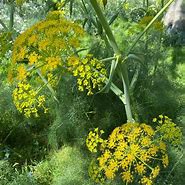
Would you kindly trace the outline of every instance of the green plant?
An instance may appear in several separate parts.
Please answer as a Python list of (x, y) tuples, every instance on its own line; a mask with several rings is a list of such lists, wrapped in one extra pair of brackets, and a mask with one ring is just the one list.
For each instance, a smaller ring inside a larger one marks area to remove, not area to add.
[(51, 184), (53, 177), (53, 169), (51, 164), (47, 161), (43, 162), (39, 163), (41, 164), (37, 164), (36, 169), (35, 167), (34, 173), (33, 175), (37, 182), (42, 185), (47, 185)]
[(22, 170), (21, 172), (17, 170), (16, 169), (16, 168), (12, 166), (9, 162), (4, 160), (0, 160), (0, 179), (1, 185), (34, 185), (34, 184), (36, 185), (33, 178), (32, 177), (31, 172), (28, 166), (27, 165), (23, 166)]
[(72, 184), (79, 185), (88, 185), (92, 184), (88, 178), (87, 173), (86, 175), (85, 170), (88, 164), (88, 160), (86, 155), (83, 155), (79, 149), (75, 147), (71, 147), (67, 146), (69, 147), (64, 147), (56, 152), (53, 153), (50, 158), (45, 161), (43, 161), (35, 167), (33, 174), (34, 177), (38, 183), (38, 184), (51, 185), (74, 185)]
[(6, 185), (7, 183), (13, 179), (13, 170), (9, 164), (8, 161), (0, 160), (0, 181), (2, 185)]

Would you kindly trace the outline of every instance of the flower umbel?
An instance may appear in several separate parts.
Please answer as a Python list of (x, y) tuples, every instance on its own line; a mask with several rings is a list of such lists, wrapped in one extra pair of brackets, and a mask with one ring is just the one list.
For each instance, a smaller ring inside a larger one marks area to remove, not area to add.
[(29, 117), (32, 115), (38, 117), (38, 111), (40, 108), (45, 110), (43, 111), (46, 112), (47, 112), (47, 108), (44, 106), (45, 100), (45, 99), (44, 95), (38, 95), (36, 91), (35, 90), (31, 88), (31, 85), (25, 82), (20, 82), (19, 84), (18, 82), (17, 88), (14, 89), (13, 94), (13, 98), (16, 108), (27, 117)]
[(158, 118), (154, 118), (153, 121), (154, 123), (158, 123), (158, 125), (156, 129), (158, 133), (160, 133), (162, 135), (162, 139), (165, 141), (167, 141), (174, 145), (178, 145), (182, 143), (182, 133), (181, 129), (177, 126), (176, 125), (169, 117), (161, 115), (160, 114)]
[[(96, 159), (98, 167), (97, 176), (100, 174), (103, 175), (103, 179), (114, 179), (117, 173), (121, 173), (120, 174), (124, 182), (129, 183), (135, 183), (135, 177), (137, 177), (137, 183), (139, 179), (140, 184), (147, 185), (152, 185), (154, 181), (157, 177), (162, 167), (166, 168), (169, 163), (167, 150), (167, 146), (163, 140), (163, 134), (159, 133), (159, 128), (155, 129), (148, 125), (144, 123), (126, 123), (119, 127), (115, 128), (109, 136), (107, 140), (101, 139), (101, 136), (98, 131), (98, 127), (94, 132), (92, 130), (88, 136), (86, 142), (88, 149), (92, 152), (97, 152), (98, 156)], [(175, 128), (179, 132), (178, 127)], [(166, 117), (165, 119), (170, 120)]]
[[(42, 107), (44, 101), (43, 98), (36, 98), (37, 93), (33, 91), (26, 90), (26, 93), (24, 88), (25, 84), (29, 84), (35, 89), (43, 89), (46, 87), (50, 86), (49, 90), (56, 87), (57, 83), (62, 75), (66, 73), (68, 66), (67, 60), (69, 56), (73, 55), (75, 50), (80, 46), (80, 41), (85, 32), (77, 23), (67, 20), (64, 16), (64, 12), (59, 10), (60, 11), (54, 11), (49, 13), (46, 19), (39, 22), (32, 26), (16, 38), (13, 48), (11, 69), (13, 69), (13, 73), (9, 75), (9, 79), (17, 84), (19, 88), (15, 88), (13, 95), (14, 101), (19, 111), (24, 113), (28, 117), (35, 113), (36, 117), (38, 114), (36, 103), (37, 104)], [(20, 89), (21, 84), (22, 85), (21, 90), (25, 93), (21, 96)], [(43, 103), (39, 102), (42, 99)]]
[(92, 55), (87, 55), (86, 57), (80, 60), (78, 57), (74, 56), (69, 57), (68, 60), (69, 71), (72, 72), (73, 76), (77, 77), (77, 81), (78, 89), (81, 91), (87, 90), (88, 91), (87, 95), (91, 95), (93, 94), (93, 90), (96, 89), (100, 90), (100, 89), (105, 81), (107, 73), (105, 67), (105, 66), (102, 62), (97, 59), (92, 57)]

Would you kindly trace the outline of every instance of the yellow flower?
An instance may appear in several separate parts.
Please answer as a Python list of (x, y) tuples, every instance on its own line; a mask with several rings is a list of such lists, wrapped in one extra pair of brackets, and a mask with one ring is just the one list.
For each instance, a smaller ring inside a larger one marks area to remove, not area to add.
[(93, 133), (91, 130), (87, 137), (86, 141), (86, 145), (90, 151), (95, 153), (97, 152), (97, 148), (99, 143), (102, 143), (103, 140), (100, 138), (102, 137), (100, 137), (103, 132), (102, 133), (102, 129), (100, 132), (98, 128), (96, 128)]
[(149, 137), (143, 137), (141, 141), (141, 144), (143, 147), (148, 146), (151, 144), (151, 138)]
[(57, 57), (48, 57), (44, 60), (46, 60), (46, 68), (48, 68), (48, 70), (53, 70), (59, 66), (60, 64), (61, 66), (61, 60), (59, 56), (55, 56)]
[(17, 70), (18, 72), (17, 79), (21, 81), (25, 79), (27, 75), (27, 72), (24, 66), (25, 65), (21, 65), (19, 66), (18, 66)]
[(166, 151), (166, 144), (162, 141), (160, 141), (159, 144), (159, 148), (162, 150)]
[(31, 65), (32, 65), (36, 63), (39, 58), (40, 58), (38, 54), (34, 52), (32, 52), (29, 56), (28, 58), (30, 66)]
[(158, 175), (160, 171), (160, 167), (158, 166), (157, 166), (156, 167), (152, 169), (151, 176), (152, 179), (155, 179)]
[(50, 42), (48, 39), (43, 39), (45, 40), (40, 40), (42, 41), (38, 42), (38, 45), (39, 51), (46, 50), (47, 48), (48, 46), (49, 48)]
[[(75, 56), (72, 56), (68, 58), (68, 62), (69, 66), (74, 67), (79, 65), (79, 58)], [(72, 69), (73, 68), (69, 68), (70, 72)]]
[[(88, 56), (80, 61), (79, 58), (73, 56), (68, 58), (68, 68), (71, 73), (72, 71), (73, 76), (77, 77), (78, 87), (79, 90), (82, 91), (85, 89), (89, 92), (86, 93), (89, 95), (93, 94), (93, 89), (97, 89), (96, 88), (100, 89), (105, 80), (106, 72), (104, 64), (99, 61), (98, 59), (94, 58), (92, 58), (92, 55), (86, 55)], [(83, 82), (82, 84), (80, 83)]]
[(144, 176), (141, 180), (141, 184), (146, 185), (152, 185), (153, 184), (151, 179), (147, 178), (149, 177)]
[(105, 181), (103, 180), (105, 180), (103, 176), (100, 168), (99, 168), (94, 160), (92, 160), (88, 170), (89, 174), (89, 176), (97, 183), (101, 183)]
[(158, 151), (159, 151), (159, 147), (155, 145), (151, 145), (149, 149), (148, 148), (148, 152), (151, 156), (155, 156)]
[(120, 165), (122, 169), (127, 170), (130, 164), (130, 162), (131, 161), (127, 160), (127, 158), (125, 158), (122, 160), (121, 161)]
[(128, 153), (126, 157), (127, 158), (127, 162), (128, 160), (131, 164), (135, 159), (135, 156), (131, 153)]
[(139, 162), (136, 166), (135, 168), (136, 172), (140, 175), (143, 175), (146, 171), (146, 167), (143, 163)]
[(152, 120), (154, 123), (157, 122), (157, 118), (153, 118), (153, 120)]
[(164, 116), (163, 115), (159, 115), (159, 118), (162, 119), (163, 119)]
[(17, 53), (17, 59), (19, 60), (23, 60), (25, 58), (27, 51), (25, 46), (23, 47), (21, 47), (19, 53)]
[(45, 99), (44, 95), (40, 96), (37, 97), (37, 94), (35, 90), (31, 88), (30, 84), (28, 84), (24, 82), (20, 82), (19, 81), (18, 86), (13, 92), (13, 97), (14, 103), (17, 109), (27, 117), (30, 117), (31, 115), (35, 115), (33, 116), (38, 117), (38, 108), (41, 107), (44, 109), (46, 109), (44, 105), (45, 101)]
[(168, 156), (169, 155), (165, 154), (163, 155), (162, 156), (162, 162), (164, 167), (166, 168), (168, 166), (169, 162)]
[[(76, 59), (79, 57), (74, 57), (74, 50), (80, 46), (80, 41), (84, 35), (84, 30), (76, 23), (74, 23), (64, 18), (63, 11), (56, 11), (49, 14), (47, 18), (39, 22), (32, 26), (24, 32), (17, 37), (14, 43), (12, 55), (12, 63), (11, 68), (14, 69), (14, 73), (10, 76), (14, 79), (20, 81), (24, 80), (24, 83), (30, 83), (25, 81), (28, 75), (27, 68), (32, 76), (30, 82), (35, 89), (40, 88), (43, 79), (45, 79), (54, 86), (54, 81), (59, 78), (63, 71), (67, 71), (68, 66), (68, 62), (72, 65), (71, 68), (78, 64), (79, 59)], [(18, 91), (16, 88), (13, 94), (14, 100), (16, 100), (15, 104), (18, 110), (24, 113), (28, 117), (32, 115), (38, 116), (38, 111), (36, 111), (38, 107), (43, 109), (45, 113), (47, 110), (43, 104), (45, 100), (34, 96), (30, 88), (28, 86), (27, 90), (24, 88)], [(28, 64), (22, 65), (22, 62), (24, 59), (28, 59)], [(84, 80), (84, 85), (89, 89), (89, 84)], [(38, 70), (41, 74), (39, 76), (42, 80), (40, 81), (38, 80)], [(80, 86), (79, 89), (84, 90), (84, 86)], [(72, 56), (69, 61), (68, 58), (69, 56)], [(78, 70), (74, 74), (78, 75)], [(23, 90), (22, 94), (18, 93)], [(91, 89), (88, 91), (91, 92)]]
[(113, 179), (115, 176), (115, 174), (113, 170), (114, 169), (108, 168), (106, 169), (105, 170), (105, 176), (109, 179)]
[[(146, 124), (132, 123), (126, 123), (119, 127), (116, 127), (109, 136), (107, 140), (101, 139), (101, 144), (98, 134), (100, 129), (96, 128), (94, 132), (90, 132), (89, 137), (91, 138), (91, 142), (90, 146), (92, 146), (92, 148), (96, 147), (97, 152), (99, 148), (99, 155), (100, 155), (97, 159), (99, 167), (102, 173), (104, 173), (107, 179), (114, 179), (117, 172), (121, 173), (123, 181), (129, 183), (133, 181), (135, 176), (140, 179), (139, 182), (144, 185), (152, 185), (153, 182), (159, 174), (160, 170), (161, 162), (163, 167), (167, 167), (169, 163), (167, 151), (166, 144), (163, 140), (165, 134), (161, 135), (157, 132), (161, 131), (161, 126), (155, 130), (150, 126)], [(168, 124), (169, 128), (174, 129), (174, 122), (172, 125), (172, 121), (165, 117), (164, 124)], [(99, 141), (100, 147), (97, 147), (97, 143)], [(157, 166), (154, 167), (152, 166), (157, 163)], [(91, 144), (97, 142), (95, 145)], [(171, 137), (171, 135), (167, 137)]]
[(159, 125), (156, 130), (157, 132), (163, 136), (163, 140), (169, 141), (172, 145), (179, 145), (181, 143), (182, 137), (182, 133), (181, 129), (177, 126), (175, 125), (177, 124), (173, 123), (171, 119), (170, 119), (166, 116), (164, 116), (160, 115), (160, 119), (164, 118), (162, 119), (164, 120), (160, 120), (158, 121)]
[(133, 181), (133, 176), (130, 171), (125, 171), (127, 172), (122, 172), (122, 178), (125, 182), (129, 183)]
[(75, 48), (79, 47), (80, 44), (78, 39), (74, 38), (72, 38), (69, 40), (69, 44)]
[(116, 152), (115, 150), (114, 156), (115, 154), (115, 159), (119, 160), (123, 159), (123, 152), (119, 150), (117, 150)]
[(37, 35), (34, 35), (34, 34), (29, 38), (28, 39), (28, 45), (31, 45), (37, 42), (37, 37), (38, 39)]
[(141, 128), (143, 128), (143, 130), (148, 134), (146, 135), (153, 136), (155, 132), (154, 131), (151, 126), (145, 124), (141, 124)]
[(135, 156), (138, 152), (140, 149), (139, 145), (137, 144), (131, 144), (130, 147), (130, 153)]

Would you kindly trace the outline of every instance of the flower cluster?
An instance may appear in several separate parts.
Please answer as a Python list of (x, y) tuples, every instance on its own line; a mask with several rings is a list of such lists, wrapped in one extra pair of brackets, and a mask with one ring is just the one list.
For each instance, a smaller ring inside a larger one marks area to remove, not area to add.
[(160, 114), (158, 118), (154, 118), (153, 121), (154, 123), (158, 123), (157, 129), (156, 127), (158, 133), (160, 133), (160, 136), (161, 134), (163, 140), (169, 141), (170, 143), (174, 145), (178, 145), (181, 144), (182, 134), (181, 129), (178, 127), (176, 125), (169, 117), (161, 115)]
[(38, 96), (36, 91), (33, 89), (31, 89), (31, 86), (25, 82), (19, 82), (17, 86), (18, 87), (14, 89), (13, 93), (13, 97), (16, 108), (27, 117), (30, 117), (31, 115), (32, 114), (38, 117), (38, 109), (40, 108), (44, 109), (44, 112), (47, 112), (48, 109), (44, 106), (45, 98), (43, 95), (40, 95)]
[(17, 38), (14, 44), (12, 59), (14, 64), (18, 64), (25, 59), (28, 59), (28, 66), (34, 66), (41, 69), (44, 76), (49, 72), (51, 72), (58, 68), (59, 66), (63, 66), (66, 59), (72, 53), (74, 48), (78, 48), (80, 43), (80, 39), (84, 33), (83, 29), (77, 24), (69, 21), (62, 17), (63, 13), (62, 11), (57, 11), (49, 14), (47, 19), (36, 24), (31, 27), (19, 36)]
[(69, 57), (68, 60), (69, 71), (72, 72), (73, 76), (77, 77), (77, 81), (78, 89), (81, 91), (87, 90), (88, 91), (87, 95), (92, 95), (93, 93), (93, 89), (97, 89), (96, 88), (100, 89), (105, 81), (107, 73), (105, 67), (105, 66), (102, 62), (95, 58), (92, 58), (92, 55), (89, 54), (84, 58), (80, 60), (78, 57), (74, 56)]
[(162, 166), (167, 167), (169, 163), (167, 151), (167, 145), (162, 139), (163, 136), (158, 133), (158, 129), (155, 130), (150, 126), (144, 123), (141, 124), (137, 123), (127, 123), (119, 127), (115, 128), (109, 136), (107, 140), (103, 140), (100, 136), (97, 128), (94, 132), (91, 131), (88, 136), (86, 142), (88, 149), (92, 152), (96, 152), (99, 145), (99, 150), (100, 152), (96, 160), (96, 163), (91, 164), (89, 175), (94, 179), (100, 182), (104, 179), (108, 179), (113, 180), (119, 172), (124, 182), (129, 183), (134, 183), (135, 177), (140, 184), (149, 185), (153, 184), (160, 171)]
[[(12, 63), (10, 72), (8, 76), (10, 80), (20, 84), (24, 83), (27, 81), (29, 81), (30, 86), (41, 88), (41, 87), (46, 87), (48, 83), (53, 86), (57, 85), (58, 80), (64, 72), (66, 72), (68, 57), (73, 55), (75, 50), (80, 46), (80, 40), (84, 34), (84, 30), (76, 23), (67, 20), (63, 17), (64, 12), (60, 10), (61, 11), (56, 11), (50, 12), (46, 19), (37, 23), (18, 36), (14, 43), (12, 57)], [(20, 112), (25, 112), (25, 106), (16, 103), (16, 106)], [(17, 98), (16, 92), (20, 96), (19, 90), (15, 89), (13, 97), (15, 102), (21, 98)], [(34, 103), (31, 100), (28, 106), (31, 107), (35, 107)], [(33, 97), (33, 94), (27, 93), (27, 96), (29, 96), (30, 101)], [(37, 92), (34, 96), (34, 99), (39, 99)], [(28, 103), (25, 98), (20, 100), (22, 101), (25, 100), (26, 106)], [(28, 116), (31, 114), (26, 111), (26, 115)], [(31, 102), (34, 104), (31, 106)]]
[[(80, 42), (85, 33), (83, 29), (76, 23), (69, 21), (64, 18), (64, 13), (61, 9), (57, 11), (50, 12), (46, 19), (37, 23), (18, 36), (14, 43), (13, 51), (12, 56), (12, 64), (10, 72), (8, 78), (12, 81), (20, 82), (29, 80), (29, 84), (33, 86), (39, 86), (48, 87), (47, 84), (48, 84), (54, 88), (62, 75), (69, 72), (77, 78), (77, 82), (78, 88), (81, 91), (87, 90), (87, 94), (89, 95), (93, 94), (93, 89), (100, 89), (102, 85), (106, 78), (107, 73), (106, 72), (105, 66), (102, 62), (97, 59), (92, 57), (92, 55), (88, 55), (84, 58), (80, 59), (81, 58), (74, 53), (80, 46)], [(20, 112), (22, 107), (19, 107)], [(13, 96), (14, 98), (17, 96)]]
[(99, 166), (95, 160), (92, 160), (89, 166), (89, 167), (88, 171), (89, 175), (94, 182), (99, 183), (103, 183), (105, 180), (104, 176), (101, 169), (100, 170)]
[(103, 142), (103, 139), (101, 139), (101, 135), (105, 132), (102, 130), (98, 131), (100, 130), (97, 128), (93, 130), (95, 131), (93, 132), (94, 131), (90, 131), (86, 140), (86, 144), (89, 150), (92, 152), (96, 153), (97, 151), (98, 144)]
[(20, 81), (21, 81), (25, 80), (28, 75), (29, 77), (29, 71), (28, 73), (24, 65), (22, 64), (18, 66), (17, 67), (17, 80)]

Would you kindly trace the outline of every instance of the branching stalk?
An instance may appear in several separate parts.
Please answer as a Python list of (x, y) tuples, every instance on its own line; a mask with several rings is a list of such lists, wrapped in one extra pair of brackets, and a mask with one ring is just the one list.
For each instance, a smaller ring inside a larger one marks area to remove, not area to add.
[[(129, 122), (133, 122), (133, 120), (130, 103), (129, 87), (128, 72), (126, 67), (125, 65), (127, 64), (123, 63), (121, 65), (121, 62), (123, 59), (122, 55), (119, 49), (115, 39), (108, 23), (102, 11), (97, 2), (97, 0), (90, 0), (90, 2), (95, 11), (98, 18), (105, 32), (105, 33), (109, 40), (111, 47), (112, 47), (115, 54), (115, 56), (119, 56), (119, 60), (118, 63), (117, 68), (121, 71), (123, 80), (124, 82), (123, 87), (124, 85), (125, 101), (126, 103), (124, 104), (126, 112), (127, 120)], [(115, 93), (114, 90), (113, 92)]]
[[(113, 83), (112, 82), (110, 88), (114, 94), (118, 96), (118, 98), (124, 103), (122, 104), (126, 104), (125, 97), (124, 93)], [(108, 79), (106, 79), (106, 82), (108, 82)]]
[(59, 103), (58, 98), (57, 100), (56, 94), (54, 90), (50, 84), (48, 82), (42, 75), (40, 71), (37, 69), (37, 72), (40, 77), (48, 88), (52, 94), (54, 100), (58, 103)]
[(106, 19), (102, 11), (97, 2), (97, 0), (90, 0), (90, 2), (94, 9), (98, 17), (101, 24), (102, 24), (102, 28), (103, 27), (108, 38), (111, 46), (113, 49), (116, 55), (121, 55), (121, 53), (118, 48), (117, 44), (112, 32)]

